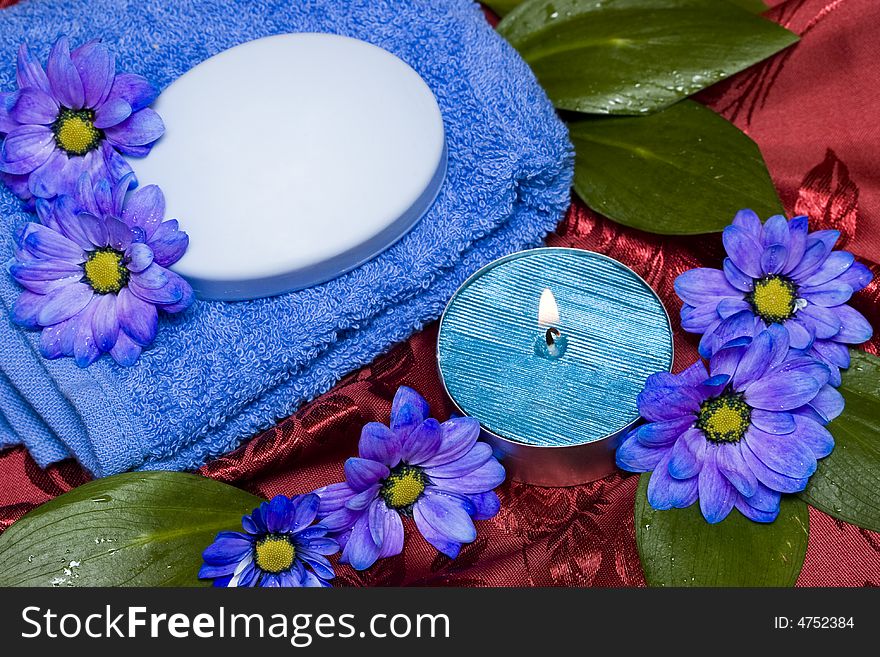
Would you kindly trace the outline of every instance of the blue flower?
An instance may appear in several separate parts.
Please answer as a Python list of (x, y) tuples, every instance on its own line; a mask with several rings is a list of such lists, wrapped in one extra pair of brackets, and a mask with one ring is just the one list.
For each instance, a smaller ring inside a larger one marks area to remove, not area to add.
[(157, 98), (158, 91), (142, 76), (130, 74), (116, 74), (115, 57), (101, 42), (91, 41), (70, 52), (67, 37), (62, 37), (53, 45), (45, 71), (23, 44), (19, 50), (17, 72), (18, 91), (0, 94), (0, 135), (5, 135), (0, 146), (0, 176), (17, 195), (28, 203), (35, 197), (49, 199), (62, 194), (72, 194), (80, 177), (86, 172), (95, 180), (106, 178), (115, 183), (133, 171), (121, 155), (143, 157), (164, 132), (163, 120), (148, 106)]
[(314, 524), (319, 503), (318, 497), (312, 493), (291, 498), (280, 495), (254, 509), (251, 514), (242, 518), (243, 532), (220, 532), (213, 543), (203, 552), (204, 563), (199, 572), (199, 579), (214, 579), (214, 587), (330, 587), (328, 581), (336, 576), (326, 556), (338, 552), (339, 544), (326, 536), (327, 530), (323, 525)]
[(167, 268), (181, 258), (188, 246), (188, 236), (178, 229), (178, 221), (164, 221), (165, 199), (157, 186), (147, 186), (126, 197), (133, 176), (127, 176), (114, 187), (105, 179), (93, 187), (86, 174), (81, 178), (75, 197), (60, 196), (52, 203), (39, 198), (36, 207), (40, 221), (24, 223), (14, 236), (14, 259), (9, 266), (10, 275), (25, 289), (13, 307), (13, 321), (28, 328), (41, 329), (40, 352), (47, 358), (73, 357), (77, 366), (86, 367), (107, 352), (121, 365), (130, 366), (137, 361), (143, 349), (152, 343), (158, 330), (158, 309), (171, 314), (185, 310), (195, 300), (191, 286)]
[(359, 444), (359, 458), (349, 458), (345, 465), (346, 481), (314, 491), (321, 499), (319, 514), (322, 524), (338, 534), (343, 550), (340, 561), (360, 570), (368, 568), (378, 559), (399, 554), (403, 549), (404, 531), (401, 516), (412, 517), (422, 536), (442, 553), (455, 559), (463, 544), (476, 540), (474, 521), (493, 517), (499, 511), (499, 499), (493, 489), (505, 480), (505, 472), (487, 443), (477, 442), (481, 428), (477, 420), (465, 417), (453, 418), (442, 424), (428, 416), (428, 403), (412, 389), (401, 386), (393, 401), (390, 428), (377, 422), (364, 425)]
[(827, 230), (808, 233), (808, 219), (802, 215), (788, 221), (781, 215), (772, 216), (764, 225), (753, 211), (743, 209), (723, 232), (723, 241), (728, 257), (724, 260), (723, 269), (697, 268), (681, 274), (675, 282), (675, 290), (684, 303), (681, 313), (682, 329), (701, 334), (700, 353), (706, 359), (730, 340), (743, 336), (754, 336), (772, 324), (781, 324), (788, 332), (792, 349), (803, 351), (829, 365), (833, 385), (840, 385), (840, 368), (849, 367), (848, 344), (861, 344), (872, 336), (872, 327), (861, 314), (846, 304), (854, 293), (865, 287), (872, 280), (872, 273), (849, 252), (832, 250), (839, 237), (839, 231)]
[(841, 413), (845, 402), (839, 392), (828, 384), (829, 369), (814, 359), (789, 350), (789, 331), (776, 323), (753, 338), (741, 338), (717, 350), (710, 362), (709, 373), (701, 361), (676, 376), (668, 373), (652, 374), (638, 398), (638, 409), (647, 422), (629, 433), (617, 450), (617, 465), (633, 472), (652, 472), (647, 492), (650, 504), (657, 509), (684, 508), (699, 500), (701, 510), (708, 523), (721, 522), (735, 506), (744, 516), (759, 522), (772, 522), (779, 513), (780, 494), (802, 491), (817, 467), (817, 460), (831, 453), (835, 441), (823, 426)]

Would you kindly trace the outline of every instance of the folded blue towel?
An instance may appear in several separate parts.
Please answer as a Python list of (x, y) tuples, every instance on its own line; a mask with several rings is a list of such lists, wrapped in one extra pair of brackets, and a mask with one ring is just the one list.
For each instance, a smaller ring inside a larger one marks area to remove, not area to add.
[[(13, 89), (17, 45), (25, 39), (42, 59), (56, 38), (67, 33), (76, 44), (99, 36), (116, 51), (118, 70), (142, 74), (162, 88), (201, 61), (228, 48), (259, 37), (290, 32), (331, 32), (366, 40), (396, 54), (418, 71), (435, 93), (444, 116), (449, 152), (448, 177), (434, 206), (411, 233), (386, 252), (353, 271), (320, 286), (269, 299), (232, 303), (198, 301), (185, 315), (162, 319), (157, 341), (132, 369), (123, 369), (107, 358), (82, 371), (69, 360), (47, 361), (38, 355), (37, 336), (0, 319), (0, 447), (14, 434), (42, 465), (71, 454), (98, 477), (133, 469), (191, 469), (224, 452), (326, 390), (347, 373), (362, 366), (440, 315), (446, 302), (469, 274), (499, 256), (537, 244), (557, 223), (569, 202), (573, 157), (565, 128), (525, 63), (487, 24), (478, 5), (470, 0), (88, 0), (25, 0), (0, 14), (0, 90)], [(9, 258), (12, 228), (30, 218), (7, 189), (0, 194), (0, 262)], [(9, 276), (0, 276), (0, 300), (9, 309), (20, 291)]]

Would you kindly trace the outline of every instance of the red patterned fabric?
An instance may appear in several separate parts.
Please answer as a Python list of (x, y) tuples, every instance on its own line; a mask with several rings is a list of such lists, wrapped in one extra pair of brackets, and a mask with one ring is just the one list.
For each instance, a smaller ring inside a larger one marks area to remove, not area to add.
[[(775, 3), (768, 16), (804, 36), (800, 45), (702, 94), (701, 99), (741, 127), (758, 142), (789, 213), (809, 213), (813, 228), (838, 228), (847, 246), (880, 275), (880, 179), (876, 171), (876, 154), (880, 152), (880, 128), (876, 120), (880, 99), (874, 28), (880, 24), (880, 4), (873, 0), (787, 0)], [(635, 544), (632, 512), (637, 476), (616, 474), (594, 484), (564, 489), (540, 488), (507, 481), (499, 490), (503, 508), (495, 519), (478, 523), (479, 537), (454, 562), (439, 554), (408, 524), (405, 554), (382, 561), (363, 574), (341, 566), (336, 584), (364, 585), (555, 586), (644, 586)], [(437, 417), (444, 420), (452, 410), (437, 375), (435, 324), (340, 383), (335, 388), (232, 453), (205, 466), (201, 473), (263, 495), (301, 493), (342, 479), (342, 462), (355, 451), (360, 428), (364, 422), (388, 420), (392, 396), (399, 385), (406, 384), (424, 393)], [(630, 265), (658, 291), (669, 309), (676, 329), (676, 368), (696, 360), (696, 339), (681, 332), (677, 318), (680, 305), (671, 288), (676, 275), (693, 266), (719, 266), (723, 252), (718, 237), (666, 238), (627, 229), (596, 215), (577, 201), (548, 243), (604, 252)], [(874, 586), (880, 584), (880, 536), (810, 510), (811, 538), (799, 586)], [(40, 471), (22, 448), (0, 452), (0, 531), (31, 508), (85, 481), (82, 471), (70, 461)], [(880, 277), (853, 302), (880, 330)], [(880, 334), (865, 347), (874, 354), (880, 353)]]

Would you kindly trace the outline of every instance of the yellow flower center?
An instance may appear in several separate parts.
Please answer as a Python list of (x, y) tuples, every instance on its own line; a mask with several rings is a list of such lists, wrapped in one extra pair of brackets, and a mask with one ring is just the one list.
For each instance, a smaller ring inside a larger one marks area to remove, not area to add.
[(755, 282), (754, 289), (746, 296), (746, 300), (750, 303), (757, 314), (768, 323), (781, 323), (791, 318), (796, 311), (797, 295), (797, 288), (791, 280), (781, 276), (771, 275)]
[(751, 409), (745, 402), (741, 394), (725, 394), (718, 397), (707, 400), (701, 405), (696, 426), (702, 431), (708, 440), (715, 442), (737, 442), (743, 438), (750, 423)]
[(256, 555), (255, 558), (257, 566), (265, 572), (272, 573), (278, 573), (288, 570), (294, 563), (296, 552), (294, 546), (286, 537), (278, 536), (270, 536), (257, 543), (255, 550)]
[(380, 492), (388, 507), (398, 509), (409, 507), (418, 499), (425, 490), (427, 478), (419, 467), (402, 464), (393, 470), (389, 476), (384, 481)]
[(94, 112), (90, 110), (77, 111), (64, 108), (63, 107), (53, 127), (57, 145), (70, 155), (82, 156), (97, 148), (103, 136), (103, 132), (94, 126)]
[(100, 294), (117, 293), (127, 284), (129, 274), (123, 263), (123, 254), (115, 250), (107, 248), (93, 252), (89, 257), (84, 266), (86, 281), (90, 284), (94, 291)]

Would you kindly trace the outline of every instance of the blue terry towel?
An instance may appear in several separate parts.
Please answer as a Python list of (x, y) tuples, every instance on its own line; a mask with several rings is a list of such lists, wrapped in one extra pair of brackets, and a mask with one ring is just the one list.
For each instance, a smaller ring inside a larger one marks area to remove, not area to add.
[[(132, 369), (119, 368), (108, 357), (81, 371), (70, 360), (46, 361), (37, 354), (37, 337), (0, 318), (0, 398), (0, 443), (23, 442), (42, 466), (70, 454), (98, 477), (133, 469), (191, 469), (226, 451), (328, 389), (344, 374), (360, 367), (439, 316), (447, 300), (470, 273), (499, 256), (537, 244), (556, 225), (568, 203), (573, 159), (565, 128), (525, 63), (487, 24), (477, 4), (469, 0), (73, 0), (22, 0), (21, 4), (0, 12), (0, 89), (13, 89), (17, 45), (24, 39), (44, 61), (54, 39), (67, 33), (74, 44), (100, 37), (116, 51), (118, 70), (143, 74), (162, 89), (199, 62), (230, 47), (259, 37), (290, 32), (332, 32), (366, 40), (396, 54), (418, 71), (434, 91), (444, 116), (449, 152), (448, 177), (433, 208), (409, 235), (383, 254), (344, 276), (313, 288), (269, 299), (235, 303), (198, 301), (184, 316), (162, 319), (158, 339)], [(9, 190), (0, 190), (0, 262), (10, 257), (12, 228), (29, 219)], [(0, 298), (8, 311), (19, 291), (10, 276), (0, 275)]]

